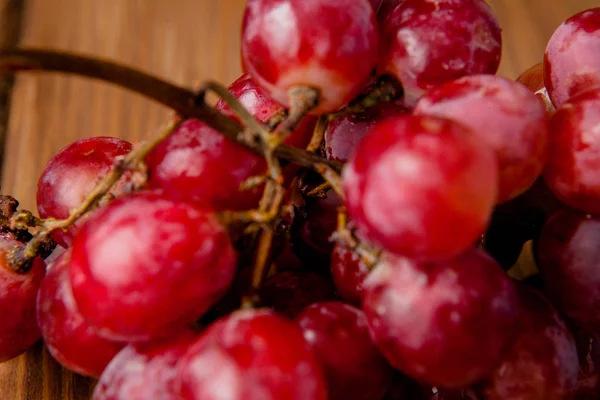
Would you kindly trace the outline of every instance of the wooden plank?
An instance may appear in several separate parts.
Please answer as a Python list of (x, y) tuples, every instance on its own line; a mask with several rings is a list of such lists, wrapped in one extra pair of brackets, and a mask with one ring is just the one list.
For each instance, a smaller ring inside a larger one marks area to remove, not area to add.
[[(16, 45), (20, 39), (23, 10), (23, 0), (0, 0), (0, 25), (3, 29), (0, 29), (0, 47), (11, 47)], [(0, 78), (0, 161), (4, 159), (4, 149), (6, 141), (8, 122), (10, 111), (10, 107), (11, 93), (14, 82), (14, 77), (10, 75), (2, 75)]]
[[(22, 37), (22, 44), (81, 52), (114, 59), (143, 69), (180, 84), (186, 84), (210, 78), (229, 83), (240, 74), (239, 35), (244, 0), (111, 0), (93, 1), (71, 0), (26, 0)], [(22, 75), (17, 79), (10, 108), (11, 115), (6, 144), (2, 182), (3, 192), (15, 195), (25, 208), (34, 209), (37, 178), (51, 155), (77, 138), (99, 135), (117, 136), (134, 141), (141, 139), (169, 115), (169, 110), (112, 86), (77, 78), (53, 75)], [(522, 71), (542, 59), (544, 45), (560, 22), (574, 13), (597, 5), (597, 0), (489, 0), (503, 27), (504, 48), (500, 74), (514, 78)], [(88, 399), (92, 387), (90, 381), (61, 369), (39, 345), (26, 355), (0, 365), (0, 398), (21, 400)], [(5, 12), (18, 0), (0, 0), (0, 45), (6, 45), (7, 26), (19, 20)], [(2, 88), (0, 83), (0, 109), (6, 111)], [(2, 146), (3, 118), (0, 111), (0, 154)]]
[[(29, 46), (49, 47), (86, 53), (115, 59), (151, 72), (179, 84), (190, 85), (197, 80), (214, 79), (224, 82), (233, 81), (240, 73), (239, 36), (244, 0), (193, 0), (163, 1), (113, 0), (91, 1), (69, 0), (28, 0), (26, 7), (22, 43)], [(15, 87), (2, 183), (4, 192), (14, 194), (26, 208), (34, 209), (37, 178), (51, 155), (77, 138), (101, 135), (117, 136), (134, 141), (141, 139), (169, 115), (169, 110), (115, 87), (83, 79), (52, 75), (24, 75), (18, 77)], [(92, 388), (91, 381), (61, 369), (40, 345), (25, 355), (0, 366), (0, 399), (22, 400), (89, 399)]]
[(503, 51), (499, 74), (511, 78), (515, 78), (532, 65), (542, 61), (545, 47), (547, 42), (558, 25), (567, 18), (576, 13), (599, 5), (597, 0), (487, 0), (497, 15), (502, 29), (503, 43)]

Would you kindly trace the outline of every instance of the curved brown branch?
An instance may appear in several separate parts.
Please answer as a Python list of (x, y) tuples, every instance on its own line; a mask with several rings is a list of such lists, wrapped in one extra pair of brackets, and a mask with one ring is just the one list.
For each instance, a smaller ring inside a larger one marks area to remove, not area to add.
[[(110, 61), (57, 51), (36, 49), (17, 48), (0, 50), (0, 71), (50, 71), (74, 74), (105, 81), (125, 88), (152, 99), (166, 106), (171, 108), (185, 118), (194, 118), (199, 120), (258, 154), (262, 155), (262, 151), (259, 146), (239, 141), (238, 136), (243, 130), (243, 126), (203, 103), (198, 104), (196, 93), (135, 69), (118, 64)], [(274, 152), (275, 156), (305, 167), (313, 167), (318, 164), (326, 164), (336, 171), (340, 172), (343, 165), (337, 162), (326, 160), (314, 154), (282, 144)]]

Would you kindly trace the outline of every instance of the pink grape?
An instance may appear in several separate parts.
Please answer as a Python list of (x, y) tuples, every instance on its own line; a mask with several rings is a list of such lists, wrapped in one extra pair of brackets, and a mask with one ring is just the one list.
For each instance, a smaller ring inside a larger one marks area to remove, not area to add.
[(444, 83), (467, 75), (485, 73), (494, 74), (499, 66), (501, 51), (501, 34), (497, 19), (488, 4), (483, 0), (438, 0), (434, 1), (412, 0), (405, 0), (385, 17), (381, 23), (382, 47), (382, 55), (380, 70), (397, 78), (404, 87), (404, 104), (409, 107), (414, 106), (416, 102), (427, 90)]
[(490, 147), (462, 125), (449, 120), (427, 116), (401, 116), (386, 119), (373, 127), (344, 169), (342, 177), (348, 213), (364, 238), (393, 253), (425, 259), (439, 259), (451, 257), (465, 250), (473, 244), (484, 231), (495, 203), (498, 184), (497, 161)]
[(130, 344), (117, 354), (110, 363), (100, 378), (95, 388), (92, 399), (97, 400), (175, 400), (180, 399), (176, 382), (177, 365), (197, 336), (193, 331), (185, 330), (171, 339), (162, 341), (136, 344)]
[(449, 118), (467, 126), (482, 140), (494, 149), (499, 163), (499, 185), (498, 202), (504, 202), (514, 198), (529, 188), (541, 173), (547, 157), (549, 122), (545, 109), (538, 99), (524, 86), (506, 78), (490, 75), (473, 75), (454, 80), (431, 90), (418, 101), (414, 113), (420, 115), (430, 115)]
[(559, 109), (552, 115), (548, 160), (544, 173), (544, 179), (554, 194), (563, 202), (572, 207), (593, 213), (600, 213), (600, 184), (597, 178), (597, 171), (600, 166), (600, 139), (596, 133), (597, 126), (600, 122), (600, 92), (584, 92)]
[(572, 16), (561, 24), (552, 35), (546, 47), (544, 59), (544, 77), (545, 85), (554, 105), (558, 108), (579, 92), (592, 86), (600, 84), (600, 8), (593, 8)]
[(496, 262), (481, 250), (473, 248), (459, 256), (436, 263), (420, 263), (410, 260), (386, 255), (365, 281), (363, 307), (373, 339), (388, 361), (396, 368), (417, 380), (444, 388), (460, 388), (476, 382), (490, 374), (509, 349), (516, 331), (519, 312), (516, 290), (513, 284)]

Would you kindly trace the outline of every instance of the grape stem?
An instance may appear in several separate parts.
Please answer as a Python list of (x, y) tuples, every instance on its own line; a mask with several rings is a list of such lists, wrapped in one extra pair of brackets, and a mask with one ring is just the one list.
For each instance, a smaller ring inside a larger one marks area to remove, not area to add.
[(359, 256), (362, 261), (366, 266), (371, 271), (377, 264), (381, 255), (381, 250), (374, 247), (358, 239), (348, 226), (347, 216), (345, 207), (341, 207), (338, 211), (338, 226), (333, 236), (333, 240), (345, 246)]
[(321, 147), (329, 121), (328, 116), (320, 116), (318, 119), (310, 141), (306, 149), (309, 153), (315, 153)]
[[(260, 143), (253, 143), (239, 140), (244, 131), (244, 127), (236, 121), (228, 117), (206, 104), (203, 97), (192, 91), (129, 67), (105, 60), (57, 51), (27, 48), (17, 48), (0, 50), (0, 70), (15, 72), (20, 71), (50, 71), (74, 74), (105, 81), (125, 88), (152, 99), (176, 111), (183, 119), (194, 118), (199, 120), (231, 139), (237, 141), (246, 148), (262, 156), (264, 155)], [(342, 163), (325, 159), (309, 152), (280, 143), (273, 152), (274, 156), (302, 166), (311, 168), (318, 163), (324, 163), (339, 173), (342, 168)]]

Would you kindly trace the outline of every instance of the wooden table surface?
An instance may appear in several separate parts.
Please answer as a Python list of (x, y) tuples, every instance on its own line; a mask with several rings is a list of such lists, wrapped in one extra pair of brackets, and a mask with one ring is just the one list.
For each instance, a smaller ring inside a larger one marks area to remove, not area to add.
[[(110, 58), (153, 73), (179, 84), (186, 85), (209, 78), (227, 83), (235, 79), (241, 72), (239, 56), (240, 26), (245, 0), (0, 0), (0, 46), (18, 44), (74, 51)], [(9, 77), (0, 80), (0, 155), (2, 163), (2, 192), (14, 195), (26, 209), (34, 209), (36, 184), (39, 175), (48, 159), (61, 148), (78, 138), (101, 135), (111, 135), (138, 142), (168, 117), (169, 110), (140, 97), (110, 85), (69, 76), (22, 74), (14, 80)], [(499, 74), (513, 78), (542, 58), (545, 44), (560, 22), (576, 12), (598, 5), (598, 0), (488, 0), (497, 14), (503, 29), (504, 52)], [(40, 344), (25, 355), (0, 365), (0, 399), (23, 400), (89, 399), (93, 382), (63, 370), (54, 362)]]

